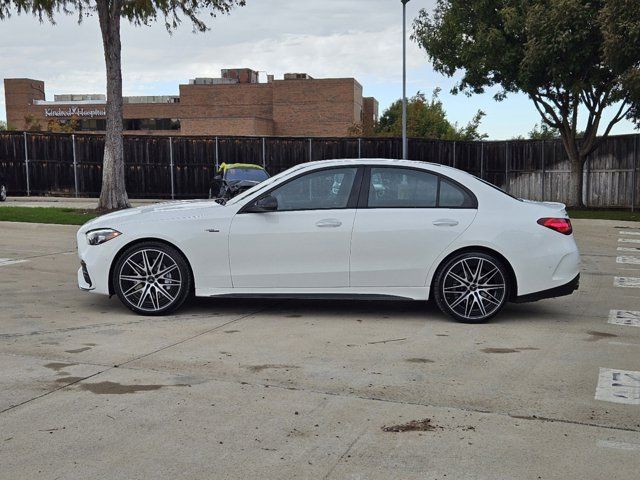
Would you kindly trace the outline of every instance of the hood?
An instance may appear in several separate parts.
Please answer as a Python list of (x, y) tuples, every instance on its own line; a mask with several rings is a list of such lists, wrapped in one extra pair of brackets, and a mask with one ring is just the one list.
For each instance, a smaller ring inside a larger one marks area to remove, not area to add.
[(220, 208), (221, 205), (211, 200), (185, 200), (179, 201), (164, 202), (152, 205), (121, 210), (100, 216), (86, 223), (82, 226), (81, 230), (86, 231), (91, 229), (104, 227), (113, 228), (124, 223), (136, 222), (141, 220), (141, 214), (145, 218), (152, 216), (157, 216), (159, 220), (174, 220), (187, 218), (191, 217), (195, 218), (201, 215), (205, 209)]

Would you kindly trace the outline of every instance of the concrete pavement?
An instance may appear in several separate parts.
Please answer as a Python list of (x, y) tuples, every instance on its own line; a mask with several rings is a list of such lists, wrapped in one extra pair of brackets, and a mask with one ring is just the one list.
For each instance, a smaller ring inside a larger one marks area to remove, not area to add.
[[(595, 400), (601, 369), (640, 372), (640, 327), (608, 323), (611, 310), (640, 311), (640, 288), (614, 287), (614, 277), (640, 278), (640, 265), (618, 262), (623, 238), (636, 238), (640, 224), (576, 219), (573, 226), (584, 258), (580, 290), (569, 297), (507, 307), (491, 324), (477, 325), (454, 324), (429, 304), (406, 302), (323, 302), (196, 299), (172, 317), (135, 317), (116, 300), (80, 292), (75, 285), (74, 227), (0, 223), (0, 258), (26, 261), (0, 267), (0, 449), (0, 479), (33, 478), (172, 478), (491, 479), (634, 479), (640, 467), (640, 404), (635, 404), (633, 377), (628, 377), (623, 397)], [(432, 430), (394, 433), (381, 428), (429, 418)]]

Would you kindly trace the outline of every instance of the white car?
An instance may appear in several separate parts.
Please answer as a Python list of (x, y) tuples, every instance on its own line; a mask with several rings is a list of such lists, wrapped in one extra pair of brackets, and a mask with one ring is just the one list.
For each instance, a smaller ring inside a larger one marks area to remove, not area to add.
[(179, 201), (120, 211), (96, 218), (80, 228), (77, 237), (81, 267), (78, 273), (79, 288), (106, 295), (116, 294), (127, 307), (140, 314), (153, 315), (165, 314), (178, 308), (192, 292), (201, 297), (379, 298), (426, 300), (433, 297), (441, 310), (460, 322), (483, 322), (497, 314), (507, 301), (528, 301), (569, 294), (578, 288), (580, 258), (564, 204), (522, 201), (463, 171), (441, 165), (412, 161), (363, 159), (322, 161), (301, 164), (268, 179), (222, 205), (213, 201)]

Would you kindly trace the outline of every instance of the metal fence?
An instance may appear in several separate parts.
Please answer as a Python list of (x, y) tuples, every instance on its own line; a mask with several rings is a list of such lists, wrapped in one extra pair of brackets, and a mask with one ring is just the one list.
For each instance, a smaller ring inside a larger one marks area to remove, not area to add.
[[(272, 175), (302, 162), (334, 158), (400, 158), (402, 150), (401, 138), (345, 138), (132, 136), (126, 135), (124, 143), (127, 190), (131, 198), (197, 198), (206, 196), (210, 180), (220, 163), (249, 162), (264, 165)], [(517, 196), (537, 200), (569, 202), (569, 163), (560, 140), (536, 141), (529, 140), (462, 142), (409, 139), (408, 154), (410, 159), (444, 164), (465, 170), (496, 185)], [(0, 171), (6, 176), (10, 194), (25, 195), (98, 196), (101, 187), (104, 140), (103, 135), (37, 133), (31, 132), (1, 132), (0, 137)], [(586, 204), (592, 207), (636, 208), (640, 202), (639, 148), (640, 134), (608, 137), (599, 149), (591, 155), (586, 164), (583, 197)]]

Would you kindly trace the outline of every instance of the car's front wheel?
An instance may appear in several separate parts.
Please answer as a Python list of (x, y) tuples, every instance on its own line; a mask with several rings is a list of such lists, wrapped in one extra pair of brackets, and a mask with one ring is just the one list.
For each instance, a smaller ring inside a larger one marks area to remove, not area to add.
[(112, 284), (115, 292), (124, 305), (138, 314), (149, 315), (160, 315), (169, 313), (180, 307), (190, 294), (192, 283), (191, 274), (187, 263), (182, 254), (172, 247), (158, 242), (145, 242), (136, 245), (127, 250), (119, 257), (113, 270)]
[(0, 201), (5, 201), (7, 197), (7, 192), (6, 185), (5, 185), (2, 183), (0, 183)]
[(479, 323), (487, 321), (498, 313), (504, 306), (509, 299), (511, 286), (507, 269), (501, 260), (491, 255), (481, 252), (465, 252), (451, 258), (440, 267), (435, 275), (433, 292), (436, 303), (443, 312), (458, 321), (472, 323)]

